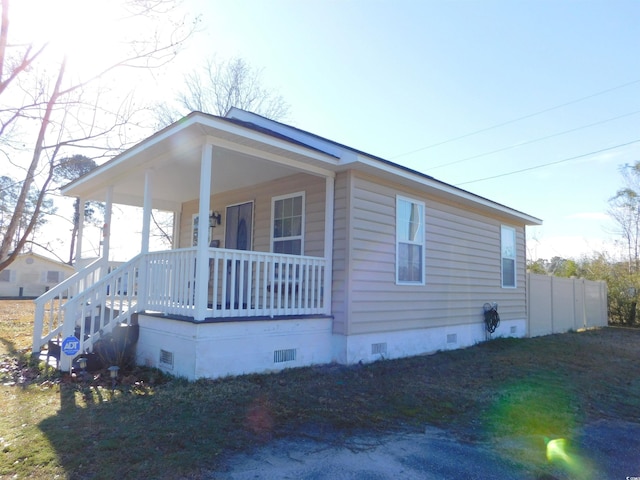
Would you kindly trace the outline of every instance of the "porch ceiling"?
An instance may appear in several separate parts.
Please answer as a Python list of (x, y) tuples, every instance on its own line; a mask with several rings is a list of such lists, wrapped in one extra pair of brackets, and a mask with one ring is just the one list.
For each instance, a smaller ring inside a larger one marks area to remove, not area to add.
[(87, 175), (64, 187), (62, 193), (69, 196), (75, 196), (88, 200), (104, 201), (108, 186), (113, 185), (113, 203), (137, 206), (143, 206), (145, 172), (150, 170), (152, 177), (152, 208), (177, 210), (183, 202), (199, 198), (202, 146), (207, 142), (213, 144), (213, 163), (210, 188), (213, 193), (241, 188), (301, 172), (307, 172), (320, 175), (330, 175), (339, 159), (325, 153), (309, 149), (253, 132), (248, 135), (246, 130), (217, 118), (201, 114), (188, 117), (184, 123), (173, 124), (106, 163)]

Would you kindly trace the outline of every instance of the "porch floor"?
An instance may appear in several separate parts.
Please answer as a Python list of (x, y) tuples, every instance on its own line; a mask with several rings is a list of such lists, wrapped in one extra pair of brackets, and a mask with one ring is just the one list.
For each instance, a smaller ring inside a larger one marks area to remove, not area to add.
[(196, 324), (229, 323), (251, 321), (264, 321), (287, 320), (314, 319), (321, 319), (326, 318), (333, 319), (332, 315), (315, 314), (299, 315), (285, 315), (263, 316), (246, 316), (224, 317), (209, 317), (204, 319), (204, 321), (196, 321), (194, 317), (177, 315), (166, 314), (161, 312), (151, 311), (143, 311), (138, 314), (149, 316), (150, 317), (174, 320), (179, 321)]

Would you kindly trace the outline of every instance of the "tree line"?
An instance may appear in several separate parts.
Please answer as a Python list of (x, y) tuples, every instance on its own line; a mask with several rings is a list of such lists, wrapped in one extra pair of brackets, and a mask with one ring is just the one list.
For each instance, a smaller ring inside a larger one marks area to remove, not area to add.
[(608, 297), (609, 323), (628, 326), (640, 326), (638, 320), (638, 307), (640, 296), (640, 160), (630, 164), (626, 164), (620, 168), (623, 186), (609, 199), (608, 213), (615, 225), (614, 233), (623, 253), (615, 256), (608, 252), (597, 252), (579, 259), (568, 259), (554, 256), (551, 260), (543, 259), (528, 262), (527, 268), (530, 273), (554, 275), (561, 277), (575, 277), (607, 282)]

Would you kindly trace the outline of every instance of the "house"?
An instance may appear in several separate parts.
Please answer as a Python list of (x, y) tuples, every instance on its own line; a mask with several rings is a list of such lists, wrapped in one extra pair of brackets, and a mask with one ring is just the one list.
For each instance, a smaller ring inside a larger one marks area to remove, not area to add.
[(34, 298), (41, 295), (75, 273), (75, 269), (71, 266), (34, 253), (20, 254), (9, 267), (0, 272), (0, 297), (25, 297)]
[[(279, 122), (234, 108), (224, 118), (194, 111), (62, 189), (65, 195), (106, 203), (104, 256), (37, 300), (34, 352), (39, 352), (50, 339), (77, 336), (82, 348), (63, 357), (63, 368), (117, 326), (138, 325), (137, 361), (190, 379), (279, 370), (283, 368), (334, 362), (353, 364), (467, 346), (486, 339), (483, 304), (498, 302), (501, 323), (493, 335), (525, 336), (527, 332), (525, 256), (525, 227), (542, 224), (539, 219), (394, 163)], [(142, 224), (130, 227), (143, 232), (139, 256), (109, 271), (109, 228), (113, 203), (143, 207)], [(150, 219), (152, 208), (174, 212), (174, 245), (170, 251), (149, 252)], [(70, 301), (62, 301), (66, 290), (74, 292)]]

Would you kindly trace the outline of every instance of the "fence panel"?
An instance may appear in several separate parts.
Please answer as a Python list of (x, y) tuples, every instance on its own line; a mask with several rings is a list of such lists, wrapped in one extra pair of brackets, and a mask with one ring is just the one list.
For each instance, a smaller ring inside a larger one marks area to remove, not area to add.
[(606, 282), (600, 281), (591, 281), (583, 279), (553, 277), (544, 275), (528, 274), (527, 302), (528, 306), (528, 330), (529, 336), (538, 336), (556, 333), (562, 333), (573, 330), (603, 326), (608, 325), (607, 298)]

